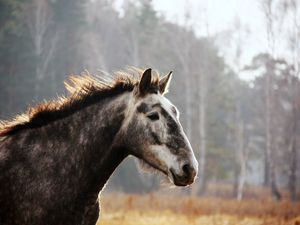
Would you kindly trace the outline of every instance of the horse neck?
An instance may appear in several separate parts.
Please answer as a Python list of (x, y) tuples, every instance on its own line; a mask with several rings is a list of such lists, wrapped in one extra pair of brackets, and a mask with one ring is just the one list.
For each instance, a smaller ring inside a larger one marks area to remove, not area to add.
[(121, 143), (116, 143), (116, 140), (124, 119), (125, 111), (128, 104), (128, 97), (129, 93), (125, 93), (114, 97), (110, 97), (83, 109), (75, 113), (64, 121), (59, 122), (52, 126), (57, 126), (56, 129), (60, 130), (59, 135), (63, 135), (64, 143), (61, 143), (61, 147), (63, 151), (67, 149), (66, 157), (68, 161), (74, 163), (77, 169), (78, 180), (74, 182), (78, 184), (78, 189), (82, 183), (86, 192), (98, 193), (103, 187), (112, 173), (127, 155), (126, 149), (124, 149)]

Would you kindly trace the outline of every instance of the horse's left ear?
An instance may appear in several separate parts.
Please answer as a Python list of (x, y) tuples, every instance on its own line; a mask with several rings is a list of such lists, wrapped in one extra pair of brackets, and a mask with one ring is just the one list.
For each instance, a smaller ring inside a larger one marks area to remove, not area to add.
[(140, 81), (138, 86), (139, 88), (139, 94), (141, 95), (145, 95), (149, 89), (151, 85), (152, 75), (152, 70), (153, 69), (150, 68), (146, 69), (143, 73)]
[(169, 74), (161, 78), (159, 82), (159, 89), (161, 94), (164, 94), (168, 92), (169, 85), (172, 77), (172, 71), (170, 71)]

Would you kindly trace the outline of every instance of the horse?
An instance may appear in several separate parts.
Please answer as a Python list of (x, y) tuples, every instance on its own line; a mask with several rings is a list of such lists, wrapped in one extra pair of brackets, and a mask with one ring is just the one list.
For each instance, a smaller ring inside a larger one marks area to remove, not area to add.
[(72, 225), (76, 224), (85, 225), (95, 225), (98, 219), (100, 211), (98, 196), (116, 167), (130, 154), (165, 175), (175, 186), (186, 186), (193, 183), (197, 175), (198, 163), (188, 140), (179, 121), (179, 111), (164, 95), (167, 91), (172, 76), (172, 72), (162, 77), (150, 69), (142, 70), (137, 68), (114, 73), (109, 79), (97, 77), (87, 74), (79, 76), (72, 76), (64, 84), (71, 95), (46, 102), (31, 108), (25, 113), (10, 121), (1, 122), (0, 137), (0, 225)]

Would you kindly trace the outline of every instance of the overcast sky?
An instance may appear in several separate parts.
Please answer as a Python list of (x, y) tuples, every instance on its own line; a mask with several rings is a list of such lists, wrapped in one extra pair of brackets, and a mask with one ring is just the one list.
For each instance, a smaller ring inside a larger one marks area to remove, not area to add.
[[(253, 56), (259, 52), (263, 52), (267, 50), (267, 40), (265, 28), (266, 26), (259, 1), (255, 0), (212, 0), (208, 1), (200, 0), (191, 0), (187, 1), (183, 0), (152, 0), (153, 4), (156, 10), (165, 16), (169, 20), (183, 25), (185, 20), (184, 17), (185, 11), (188, 9), (191, 15), (190, 23), (199, 36), (212, 35), (225, 31), (231, 28), (233, 29), (236, 19), (239, 18), (243, 26), (249, 30), (249, 33), (245, 32), (243, 36), (241, 65), (249, 64)], [(233, 60), (234, 48), (230, 43), (226, 43), (226, 38), (220, 44), (221, 50), (227, 62), (231, 64)], [(245, 73), (241, 75), (246, 80), (253, 78), (253, 74)]]
[[(243, 28), (243, 32), (241, 32), (241, 47), (242, 54), (240, 58), (240, 62), (241, 66), (250, 64), (252, 57), (259, 53), (267, 52), (268, 48), (266, 29), (266, 21), (263, 14), (261, 4), (262, 0), (152, 0), (153, 5), (156, 10), (168, 20), (183, 25), (185, 24), (185, 12), (189, 11), (190, 17), (188, 24), (195, 31), (198, 36), (214, 36), (218, 33), (219, 38), (217, 43), (219, 47), (221, 55), (225, 58), (226, 62), (234, 68), (234, 58), (237, 36), (238, 36), (236, 31), (235, 38), (228, 38), (224, 37), (224, 34), (229, 34), (228, 30), (234, 30), (234, 25), (238, 17)], [(277, 29), (276, 33), (276, 54), (279, 56), (289, 57), (287, 54), (286, 47), (283, 43), (285, 32)], [(239, 76), (247, 80), (250, 80), (254, 78), (253, 73), (245, 72)], [(120, 8), (124, 0), (117, 0), (117, 4)]]

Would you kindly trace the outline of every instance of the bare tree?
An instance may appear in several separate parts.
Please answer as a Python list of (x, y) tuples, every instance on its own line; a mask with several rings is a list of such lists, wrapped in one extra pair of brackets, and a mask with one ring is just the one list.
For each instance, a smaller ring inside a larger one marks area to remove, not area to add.
[[(207, 79), (207, 75), (200, 67), (199, 69), (200, 73), (199, 74), (199, 89), (198, 87), (199, 93), (200, 102), (199, 105), (199, 131), (200, 135), (199, 156), (199, 188), (199, 192), (202, 193), (205, 191), (207, 178), (206, 180), (206, 159), (207, 151), (206, 147), (207, 143), (207, 128), (206, 124), (207, 118), (207, 86), (208, 84)], [(201, 10), (204, 16), (203, 21), (203, 27), (205, 27), (205, 35), (207, 39), (210, 39), (209, 22), (206, 15), (205, 9)], [(207, 65), (204, 66), (207, 67)], [(205, 50), (205, 46), (204, 49)]]
[[(52, 15), (51, 8), (47, 0), (32, 0), (24, 4), (25, 22), (28, 27), (30, 35), (33, 45), (35, 56), (37, 61), (35, 70), (36, 74), (36, 80), (35, 91), (36, 95), (39, 95), (41, 82), (45, 76), (50, 62), (54, 55), (58, 39), (58, 32), (56, 31), (52, 32), (51, 35), (47, 35), (50, 29), (51, 24), (52, 20)], [(54, 84), (56, 82), (51, 82)]]
[[(199, 72), (199, 84), (198, 82), (199, 87), (198, 91), (199, 91), (199, 131), (200, 135), (199, 156), (199, 186), (199, 190), (198, 190), (200, 194), (204, 193), (207, 185), (207, 173), (206, 169), (207, 149), (207, 100), (208, 78), (206, 72), (201, 69), (200, 67)], [(206, 20), (207, 32), (207, 36), (205, 37), (209, 38), (208, 26), (208, 22)], [(203, 66), (208, 68), (208, 65)], [(205, 51), (204, 53), (205, 56)], [(206, 63), (208, 62), (203, 62)], [(205, 46), (204, 49), (205, 50)]]
[[(292, 106), (290, 118), (288, 122), (290, 126), (290, 132), (287, 133), (288, 145), (288, 151), (290, 158), (288, 173), (288, 189), (290, 193), (290, 200), (295, 201), (297, 197), (296, 194), (297, 180), (298, 160), (298, 148), (297, 144), (299, 126), (298, 118), (300, 113), (300, 103), (299, 99), (300, 89), (299, 81), (300, 77), (300, 62), (299, 58), (300, 54), (299, 39), (300, 31), (298, 6), (298, 1), (294, 0), (290, 0), (288, 1), (283, 1), (283, 11), (285, 16), (290, 14), (292, 22), (292, 28), (288, 35), (289, 45), (292, 57), (292, 63), (294, 70), (294, 74), (292, 74), (292, 79), (295, 79), (295, 82), (291, 82), (292, 87), (291, 88), (292, 97), (291, 98), (291, 104)], [(289, 9), (290, 13), (287, 13)]]
[(237, 185), (236, 196), (237, 200), (241, 201), (243, 199), (243, 195), (244, 187), (246, 182), (247, 174), (247, 163), (249, 159), (250, 147), (247, 141), (246, 133), (247, 129), (246, 125), (245, 124), (241, 115), (241, 109), (238, 105), (238, 108), (236, 114), (238, 123), (237, 125), (237, 129), (236, 136), (237, 134), (236, 140), (237, 138), (236, 155), (239, 166), (239, 173)]
[[(86, 8), (87, 21), (92, 30), (87, 31), (83, 38), (84, 38), (85, 47), (83, 50), (86, 54), (86, 63), (89, 69), (94, 69), (92, 70), (100, 69), (104, 71), (108, 71), (107, 64), (105, 60), (104, 48), (107, 47), (107, 39), (104, 35), (111, 35), (111, 32), (113, 25), (109, 26), (104, 26), (107, 28), (105, 33), (101, 29), (103, 24), (109, 23), (109, 17), (106, 17), (106, 12), (111, 5), (107, 1), (103, 0), (99, 0), (95, 1), (89, 1)], [(102, 24), (98, 25), (98, 20)], [(94, 32), (97, 28), (98, 32)], [(98, 26), (93, 26), (95, 24)]]
[(199, 156), (199, 185), (199, 190), (201, 194), (204, 191), (205, 187), (205, 174), (206, 154), (206, 103), (207, 97), (206, 99), (207, 94), (207, 90), (206, 85), (207, 87), (206, 75), (204, 72), (200, 72), (199, 83), (199, 93), (200, 97), (199, 108), (199, 127), (200, 135)]
[[(276, 174), (274, 158), (274, 152), (275, 146), (272, 146), (273, 137), (272, 136), (272, 116), (271, 112), (272, 102), (272, 80), (273, 76), (272, 71), (272, 66), (273, 60), (268, 60), (266, 64), (266, 72), (267, 70), (265, 81), (265, 162), (264, 185), (270, 185), (273, 196), (277, 199), (281, 199), (281, 195), (278, 190), (276, 182)], [(263, 12), (266, 19), (266, 26), (268, 46), (268, 53), (272, 59), (276, 59), (275, 44), (276, 41), (274, 33), (274, 28), (275, 18), (273, 10), (274, 6), (274, 0), (262, 0), (262, 6)]]
[[(140, 66), (141, 62), (140, 61), (140, 50), (141, 52), (140, 45), (140, 33), (137, 31), (138, 27), (135, 9), (135, 7), (131, 1), (127, 0), (123, 1), (123, 8), (126, 13), (127, 13), (126, 18), (130, 21), (125, 21), (125, 28), (127, 33), (125, 41), (128, 55), (129, 58), (130, 56), (130, 61), (132, 65), (136, 66)], [(130, 27), (128, 26), (128, 22), (130, 23)]]
[(300, 64), (299, 55), (300, 57), (299, 36), (300, 26), (298, 22), (298, 1), (294, 0), (291, 0), (293, 11), (293, 24), (294, 22), (293, 31), (293, 37), (294, 35), (293, 42), (294, 51), (293, 58), (293, 63), (295, 72), (295, 76), (297, 81), (295, 84), (295, 90), (293, 91), (294, 95), (293, 98), (292, 109), (293, 117), (292, 115), (293, 123), (293, 129), (290, 143), (291, 147), (291, 158), (289, 180), (289, 188), (290, 196), (291, 200), (295, 201), (297, 197), (296, 196), (297, 177), (296, 174), (298, 168), (297, 157), (298, 159), (297, 144), (297, 140), (296, 135), (299, 128), (298, 116), (300, 113), (300, 102), (298, 98), (300, 93), (300, 87), (299, 83), (300, 75)]
[[(236, 188), (236, 193), (235, 193), (238, 200), (242, 200), (243, 194), (243, 190), (246, 178), (246, 161), (247, 159), (245, 149), (244, 138), (244, 122), (241, 113), (241, 108), (240, 104), (238, 100), (236, 100), (236, 124), (237, 128), (236, 137), (236, 157), (239, 167), (238, 165), (238, 170), (240, 170), (236, 173), (238, 174), (235, 190)], [(234, 30), (236, 31), (236, 38), (234, 38), (235, 51), (234, 56), (234, 62), (237, 72), (237, 74), (240, 74), (242, 70), (241, 62), (242, 50), (242, 35), (243, 29), (239, 18), (236, 18), (234, 26)]]

